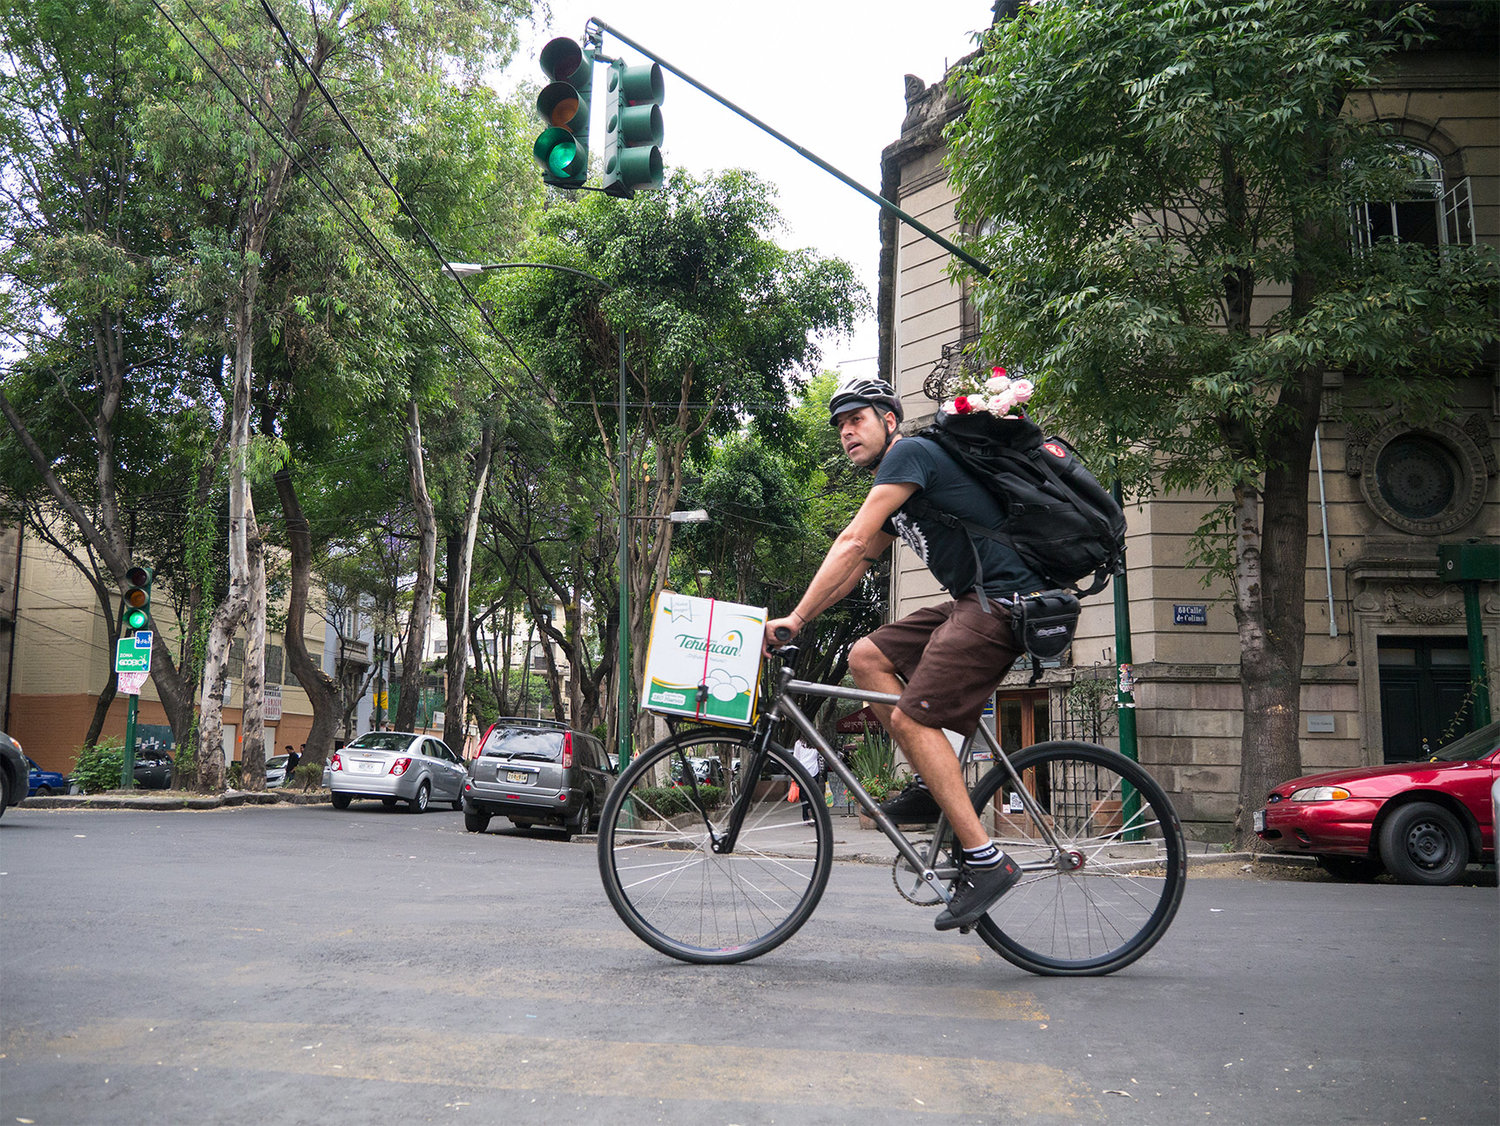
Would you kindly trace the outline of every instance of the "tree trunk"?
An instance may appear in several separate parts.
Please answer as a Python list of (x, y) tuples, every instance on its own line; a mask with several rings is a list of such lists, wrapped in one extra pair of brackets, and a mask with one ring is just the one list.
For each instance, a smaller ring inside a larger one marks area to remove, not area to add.
[(448, 651), (446, 657), (446, 686), (444, 740), (456, 753), (463, 754), (467, 719), (466, 692), (468, 669), (468, 647), (464, 644), (470, 617), (470, 584), (472, 564), (481, 508), (488, 479), (493, 448), (494, 425), (486, 421), (482, 429), (480, 448), (476, 455), (474, 485), (466, 511), (462, 540), (458, 550), (449, 552), (447, 621)]
[(283, 635), (287, 665), (309, 698), (314, 717), (301, 763), (325, 764), (331, 752), (334, 737), (341, 721), (339, 686), (310, 656), (305, 642), (305, 619), (307, 610), (312, 559), (309, 525), (296, 494), (290, 471), (284, 468), (275, 473), (276, 486), (286, 524), (290, 550), (291, 572), (286, 626)]
[(1304, 371), (1299, 385), (1284, 393), (1280, 405), (1293, 420), (1278, 428), (1268, 428), (1264, 444), (1267, 466), (1264, 497), (1249, 489), (1237, 490), (1235, 608), (1242, 651), (1241, 675), (1244, 712), (1239, 793), (1234, 825), (1234, 844), (1237, 849), (1258, 851), (1264, 846), (1252, 828), (1252, 816), (1274, 784), (1302, 773), (1300, 749), (1300, 687), (1304, 651), (1309, 482), (1309, 469), (1321, 395), (1321, 370)]
[(404, 650), (401, 680), (401, 691), (395, 726), (400, 731), (414, 731), (425, 677), (422, 660), (432, 608), (436, 543), (436, 524), (433, 504), (425, 482), (424, 455), (417, 402), (413, 398), (408, 405), (407, 451), (409, 460), (410, 487), (418, 526), (418, 549), (412, 607)]

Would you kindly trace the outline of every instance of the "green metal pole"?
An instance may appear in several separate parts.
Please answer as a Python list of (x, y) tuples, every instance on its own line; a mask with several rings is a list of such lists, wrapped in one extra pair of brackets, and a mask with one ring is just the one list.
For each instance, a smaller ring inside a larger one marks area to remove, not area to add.
[(856, 191), (949, 252), (984, 277), (992, 277), (992, 271), (989, 266), (933, 230), (889, 200), (863, 185), (738, 105), (721, 95), (610, 25), (592, 17), (589, 23), (611, 34), (712, 99), (791, 149), (798, 154)]
[(1470, 669), (1470, 683), (1474, 698), (1474, 725), (1476, 729), (1488, 725), (1491, 721), (1491, 706), (1486, 669), (1480, 607), (1479, 585), (1478, 581), (1466, 581), (1462, 583), (1464, 597)]
[[(1128, 570), (1123, 565), (1114, 578), (1113, 592), (1115, 620), (1117, 690), (1116, 699), (1120, 752), (1133, 761), (1139, 761), (1136, 722), (1136, 704), (1133, 692), (1133, 657), (1129, 613)], [(1123, 785), (1122, 804), (1123, 824), (1127, 827), (1134, 825), (1140, 816), (1140, 797), (1138, 791), (1127, 783)], [(1112, 487), (1116, 501), (1123, 506), (1122, 488), (1117, 476)], [(1124, 838), (1129, 841), (1141, 840), (1140, 831), (1127, 829)]]
[(623, 770), (631, 758), (630, 703), (631, 686), (630, 669), (630, 623), (628, 527), (628, 462), (627, 437), (625, 339), (623, 326), (617, 334), (618, 366), (619, 537), (619, 614), (618, 637), (619, 662), (617, 696), (617, 741), (619, 768)]
[(139, 695), (131, 694), (128, 698), (126, 730), (122, 762), (121, 789), (128, 790), (134, 788), (135, 734)]

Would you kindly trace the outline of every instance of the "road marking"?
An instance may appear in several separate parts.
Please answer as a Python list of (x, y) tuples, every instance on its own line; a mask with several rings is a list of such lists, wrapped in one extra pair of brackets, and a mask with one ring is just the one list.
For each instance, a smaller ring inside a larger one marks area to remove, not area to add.
[(1075, 1077), (1053, 1066), (985, 1058), (787, 1048), (543, 1038), (501, 1034), (436, 1042), (427, 1030), (389, 1026), (347, 1026), (285, 1023), (112, 1020), (96, 1022), (45, 1043), (44, 1050), (68, 1061), (119, 1068), (154, 1067), (167, 1058), (184, 1068), (223, 1068), (283, 1077), (288, 1073), (467, 1089), (530, 1090), (598, 1097), (693, 1102), (704, 1100), (807, 1107), (811, 1105), (983, 1116), (986, 1123), (1054, 1116), (1070, 1122), (1104, 1117), (1095, 1095)]

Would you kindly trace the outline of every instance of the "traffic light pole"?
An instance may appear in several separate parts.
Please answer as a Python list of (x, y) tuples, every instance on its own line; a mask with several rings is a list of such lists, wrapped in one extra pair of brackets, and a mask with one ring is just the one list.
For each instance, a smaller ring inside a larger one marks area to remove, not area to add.
[[(991, 268), (882, 196), (866, 187), (733, 102), (719, 94), (608, 24), (596, 18), (591, 18), (588, 25), (609, 33), (723, 106), (776, 139), (821, 169), (855, 190), (934, 242), (986, 278), (992, 275)], [(590, 34), (586, 28), (585, 37)]]

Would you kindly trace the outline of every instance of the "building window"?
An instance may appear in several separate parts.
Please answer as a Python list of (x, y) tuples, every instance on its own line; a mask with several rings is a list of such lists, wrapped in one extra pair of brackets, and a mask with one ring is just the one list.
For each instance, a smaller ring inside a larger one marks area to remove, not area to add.
[(1367, 248), (1382, 239), (1435, 247), (1452, 244), (1468, 245), (1474, 243), (1472, 205), (1469, 178), (1463, 178), (1450, 187), (1446, 185), (1442, 164), (1436, 154), (1404, 140), (1390, 144), (1395, 161), (1413, 177), (1411, 188), (1403, 198), (1389, 201), (1371, 201), (1355, 205), (1351, 219), (1355, 244)]
[(1484, 456), (1472, 436), (1459, 426), (1439, 421), (1418, 429), (1394, 421), (1373, 434), (1361, 459), (1360, 486), (1366, 500), (1385, 522), (1406, 533), (1431, 536), (1453, 533), (1476, 519), (1483, 505), (1489, 477)]

